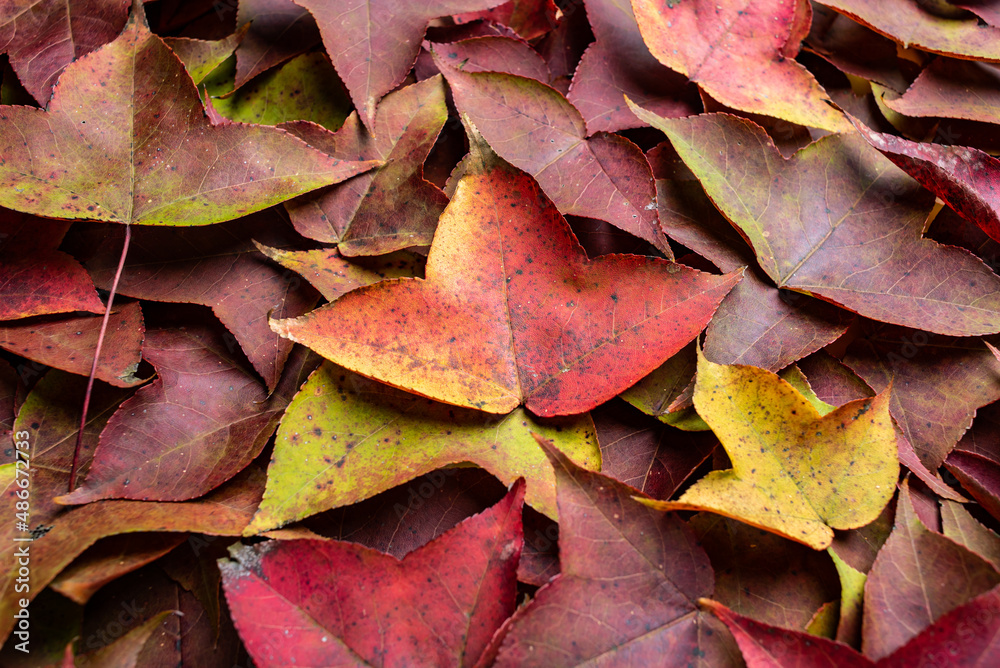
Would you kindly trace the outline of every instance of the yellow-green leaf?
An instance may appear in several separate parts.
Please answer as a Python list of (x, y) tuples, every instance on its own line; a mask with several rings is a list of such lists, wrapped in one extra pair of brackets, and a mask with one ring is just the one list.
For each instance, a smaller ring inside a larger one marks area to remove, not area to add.
[(730, 470), (710, 472), (675, 502), (654, 502), (649, 504), (665, 510), (691, 509), (715, 512), (763, 528), (818, 549), (826, 549), (833, 539), (833, 530), (861, 527), (874, 520), (891, 498), (899, 470), (896, 452), (896, 440), (888, 410), (889, 389), (874, 397), (852, 401), (824, 416), (799, 391), (775, 374), (756, 367), (714, 364), (699, 353), (694, 400), (696, 409), (722, 442), (734, 466)]

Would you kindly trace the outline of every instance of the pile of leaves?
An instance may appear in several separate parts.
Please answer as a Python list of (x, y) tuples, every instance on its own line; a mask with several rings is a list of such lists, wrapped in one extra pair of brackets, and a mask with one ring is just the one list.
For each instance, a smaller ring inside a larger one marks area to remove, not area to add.
[(0, 3), (0, 477), (1, 665), (14, 666), (538, 665), (835, 666), (984, 665), (1000, 656), (1000, 297), (1000, 73), (1000, 17), (995, 3), (939, 0), (567, 0), (365, 0), (155, 0), (34, 1)]

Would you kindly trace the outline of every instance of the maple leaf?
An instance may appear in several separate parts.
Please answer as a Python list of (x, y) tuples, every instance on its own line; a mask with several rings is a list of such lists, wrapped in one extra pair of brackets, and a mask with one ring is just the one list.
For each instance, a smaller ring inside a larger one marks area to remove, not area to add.
[(499, 159), (480, 137), (473, 135), (473, 158), (437, 228), (426, 268), (426, 279), (397, 279), (358, 289), (301, 318), (272, 322), (273, 329), (352, 370), (438, 401), (504, 414), (522, 404), (542, 416), (585, 412), (631, 385), (694, 337), (738, 278), (736, 273), (715, 277), (659, 259), (619, 255), (587, 260), (563, 219), (532, 179)]
[(236, 19), (238, 25), (247, 27), (246, 35), (237, 50), (235, 88), (239, 88), (256, 76), (310, 49), (321, 41), (318, 28), (308, 11), (290, 0), (239, 0)]
[(840, 12), (905, 46), (910, 46), (935, 53), (988, 61), (1000, 61), (1000, 29), (990, 26), (983, 26), (972, 16), (958, 19), (935, 15), (916, 2), (901, 0), (819, 0), (819, 2)]
[[(207, 305), (228, 330), (227, 345), (241, 347), (270, 390), (276, 386), (293, 344), (270, 331), (267, 320), (269, 316), (299, 316), (317, 303), (317, 293), (296, 275), (273, 265), (260, 255), (253, 241), (280, 247), (292, 245), (298, 238), (274, 209), (207, 228), (139, 228), (133, 232), (130, 249), (118, 286), (118, 293), (140, 299)], [(99, 286), (111, 287), (120, 258), (119, 249), (104, 238), (95, 255), (88, 260), (87, 267)], [(106, 235), (103, 226), (94, 225), (90, 232)]]
[(845, 529), (863, 526), (876, 518), (891, 497), (899, 466), (896, 456), (896, 440), (888, 410), (888, 390), (871, 399), (852, 401), (824, 416), (802, 394), (774, 374), (755, 367), (716, 365), (699, 353), (694, 399), (696, 410), (717, 435), (734, 465), (730, 470), (712, 472), (689, 489), (676, 501), (646, 502), (662, 510), (704, 510), (722, 514), (784, 536), (820, 550), (829, 547), (833, 537), (832, 528)]
[(226, 349), (224, 338), (210, 328), (189, 326), (183, 330), (158, 329), (147, 332), (143, 355), (157, 370), (157, 379), (121, 405), (105, 427), (83, 486), (55, 500), (67, 504), (82, 504), (105, 498), (124, 498), (140, 500), (179, 501), (202, 496), (243, 470), (264, 448), (292, 396), (316, 363), (300, 350), (291, 357), (281, 381), (270, 394)]
[(371, 168), (374, 164), (339, 161), (321, 153), (277, 128), (243, 125), (212, 126), (204, 114), (198, 93), (181, 63), (160, 38), (150, 33), (139, 9), (116, 40), (65, 68), (46, 110), (0, 105), (0, 206), (48, 217), (81, 218), (124, 223), (179, 225), (202, 225), (224, 221), (274, 205), (294, 196), (339, 181)]
[[(239, 535), (259, 501), (264, 477), (260, 470), (251, 467), (203, 499), (181, 503), (153, 503), (138, 501), (101, 501), (71, 510), (53, 521), (51, 529), (31, 543), (32, 591), (13, 596), (17, 566), (2, 575), (0, 610), (4, 616), (0, 624), (0, 638), (6, 638), (13, 626), (18, 596), (34, 597), (77, 556), (100, 538), (124, 533), (158, 531), (199, 532), (217, 535)], [(17, 563), (13, 556), (15, 543), (7, 542), (12, 546), (4, 550), (5, 564)]]
[(279, 264), (299, 274), (318, 290), (327, 301), (333, 301), (349, 291), (390, 278), (413, 277), (422, 273), (424, 258), (408, 252), (392, 253), (371, 258), (359, 257), (349, 261), (342, 257), (337, 249), (320, 249), (308, 251), (291, 251), (269, 247), (255, 241), (257, 248), (265, 255)]
[(852, 315), (820, 300), (787, 290), (776, 289), (757, 266), (751, 249), (739, 234), (714, 207), (698, 181), (673, 150), (668, 142), (649, 152), (656, 176), (657, 204), (663, 230), (673, 239), (696, 252), (724, 271), (731, 271), (743, 266), (748, 267), (743, 279), (725, 298), (707, 328), (704, 346), (706, 357), (718, 363), (751, 365), (776, 371), (830, 343), (845, 332)]
[(470, 666), (476, 663), (495, 631), (514, 609), (516, 567), (523, 543), (520, 511), (525, 486), (517, 482), (504, 499), (488, 510), (462, 523), (400, 560), (364, 547), (337, 541), (278, 541), (232, 550), (232, 560), (220, 560), (224, 588), (237, 628), (254, 661), (261, 665), (395, 665), (419, 659), (435, 666)]
[(812, 666), (825, 665), (841, 668), (908, 668), (932, 657), (942, 657), (946, 664), (954, 666), (987, 665), (1000, 649), (997, 632), (1000, 625), (1000, 589), (994, 589), (945, 615), (896, 652), (876, 662), (861, 654), (846, 644), (796, 631), (780, 629), (737, 614), (719, 603), (708, 600), (699, 601), (702, 607), (711, 611), (722, 620), (733, 634), (742, 652), (748, 668), (783, 668), (790, 665)]
[(386, 95), (379, 105), (371, 133), (360, 124), (358, 114), (352, 114), (337, 133), (330, 133), (308, 123), (290, 123), (282, 127), (318, 149), (343, 158), (373, 159), (383, 161), (382, 167), (327, 189), (287, 202), (285, 206), (296, 229), (305, 236), (325, 243), (337, 243), (339, 251), (346, 255), (377, 255), (409, 247), (430, 245), (438, 218), (449, 200), (440, 189), (423, 178), (423, 163), (430, 152), (447, 118), (444, 85), (440, 77), (434, 77)]
[(892, 384), (894, 388), (890, 406), (890, 411), (923, 464), (932, 471), (939, 468), (959, 439), (971, 425), (977, 409), (1000, 399), (1000, 386), (997, 382), (1000, 363), (983, 344), (974, 339), (941, 336), (879, 323), (864, 323), (858, 336), (848, 348), (843, 361), (874, 389), (880, 391)]
[(102, 539), (87, 550), (53, 580), (50, 587), (80, 605), (85, 605), (103, 586), (160, 558), (187, 541), (182, 533), (146, 533), (142, 534), (123, 534)]
[(920, 236), (931, 202), (930, 194), (896, 169), (857, 135), (833, 135), (822, 138), (785, 160), (761, 127), (747, 120), (725, 114), (709, 114), (683, 119), (661, 119), (634, 106), (634, 110), (666, 134), (686, 164), (698, 177), (712, 201), (753, 246), (762, 270), (778, 285), (818, 296), (873, 319), (954, 336), (971, 336), (1000, 331), (1000, 278), (967, 251), (941, 245)]
[(462, 24), (476, 20), (486, 20), (506, 25), (516, 32), (519, 37), (524, 40), (533, 40), (552, 30), (556, 25), (557, 6), (553, 0), (510, 0), (491, 9), (459, 14), (451, 18), (458, 24)]
[(839, 599), (836, 571), (827, 554), (821, 553), (743, 523), (707, 513), (699, 513), (688, 522), (709, 557), (716, 575), (713, 599), (761, 622), (796, 630), (804, 630), (825, 603)]
[(652, 55), (643, 40), (630, 3), (617, 0), (585, 0), (588, 16), (597, 39), (584, 53), (576, 69), (567, 97), (583, 116), (589, 134), (601, 131), (611, 132), (644, 125), (623, 102), (626, 97), (664, 117), (686, 116), (697, 113), (699, 106), (693, 88), (682, 75), (668, 69)]
[(488, 9), (502, 4), (503, 0), (437, 0), (425, 3), (405, 3), (401, 5), (393, 0), (352, 0), (343, 4), (331, 4), (323, 0), (297, 0), (297, 4), (309, 10), (318, 23), (325, 47), (341, 79), (347, 87), (363, 124), (373, 132), (378, 100), (401, 83), (417, 58), (423, 36), (429, 22), (438, 17)]
[[(52, 319), (32, 319), (0, 324), (0, 347), (39, 363), (85, 376), (92, 372), (96, 343), (101, 325), (101, 318), (93, 316)], [(106, 336), (108, 347), (101, 356), (94, 371), (95, 378), (122, 387), (134, 386), (145, 381), (135, 375), (141, 359), (144, 327), (140, 305), (136, 302), (119, 306), (109, 319)]]
[(589, 415), (540, 422), (520, 410), (499, 418), (481, 412), (446, 406), (388, 387), (325, 363), (312, 375), (285, 411), (277, 437), (264, 500), (247, 533), (264, 531), (333, 507), (354, 503), (446, 465), (469, 461), (483, 467), (509, 485), (520, 476), (527, 479), (527, 502), (543, 512), (555, 516), (555, 484), (550, 466), (530, 435), (534, 431), (549, 436), (587, 467), (599, 468), (600, 454)]
[(202, 83), (211, 73), (231, 56), (244, 37), (247, 31), (246, 27), (226, 37), (218, 40), (204, 40), (181, 37), (164, 37), (163, 40), (181, 61), (196, 84)]
[[(633, 487), (653, 498), (666, 499), (672, 496), (683, 484), (716, 450), (719, 441), (710, 433), (679, 433), (650, 417), (641, 416), (634, 410), (619, 402), (612, 402), (598, 407), (592, 412), (598, 440), (601, 446), (601, 473)], [(559, 444), (560, 451), (566, 450)]]
[(809, 4), (800, 0), (768, 0), (751, 4), (730, 0), (688, 0), (681, 2), (662, 0), (633, 0), (632, 4), (640, 32), (653, 55), (666, 66), (689, 77), (713, 97), (729, 107), (784, 119), (796, 123), (835, 132), (849, 131), (849, 125), (843, 115), (827, 103), (826, 93), (809, 71), (794, 59), (809, 28), (811, 17)]
[(1000, 584), (1000, 573), (987, 561), (950, 539), (927, 529), (917, 515), (912, 503), (908, 485), (904, 480), (898, 502), (894, 529), (878, 554), (866, 581), (862, 646), (865, 654), (877, 659), (891, 654), (949, 611)]
[(29, 2), (6, 0), (0, 7), (0, 52), (6, 52), (22, 84), (39, 103), (44, 104), (49, 100), (53, 86), (64, 68), (117, 36), (126, 22), (130, 2), (126, 0), (86, 0), (71, 3), (54, 0), (33, 0)]
[(77, 311), (104, 312), (104, 306), (98, 297), (93, 282), (84, 269), (73, 257), (57, 249), (69, 227), (68, 223), (41, 219), (0, 209), (0, 288), (4, 296), (0, 303), (0, 320), (11, 320), (44, 314)]
[(956, 118), (989, 123), (996, 122), (995, 110), (1000, 101), (1000, 73), (995, 65), (987, 63), (946, 58), (937, 58), (926, 67), (898, 99), (883, 98), (884, 105), (904, 116)]
[(425, 43), (425, 47), (443, 61), (455, 65), (464, 72), (502, 72), (518, 76), (535, 79), (543, 83), (549, 83), (551, 76), (548, 66), (545, 61), (530, 45), (513, 38), (486, 35), (447, 43)]
[(945, 536), (962, 545), (972, 552), (978, 555), (993, 565), (996, 569), (1000, 570), (1000, 536), (976, 520), (965, 508), (963, 504), (948, 500), (941, 499), (941, 513), (942, 532)]
[[(204, 88), (210, 97), (206, 105), (223, 117), (232, 121), (270, 125), (299, 121), (312, 121), (331, 130), (339, 129), (352, 110), (345, 88), (337, 83), (335, 72), (325, 53), (316, 52), (301, 55), (259, 76), (251, 83), (235, 92), (231, 91), (232, 78), (218, 73)], [(216, 124), (224, 124), (224, 121), (213, 119)]]
[(559, 92), (535, 80), (502, 73), (465, 73), (436, 57), (435, 61), (448, 81), (458, 109), (470, 118), (494, 150), (512, 165), (531, 174), (562, 213), (604, 220), (652, 244), (671, 259), (672, 252), (660, 229), (656, 213), (655, 190), (649, 166), (638, 147), (619, 135), (603, 133), (587, 138), (583, 117)]
[(940, 198), (958, 214), (977, 225), (993, 239), (1000, 240), (1000, 193), (996, 192), (996, 184), (1000, 176), (1000, 161), (981, 151), (968, 147), (916, 143), (884, 133), (875, 132), (857, 122), (856, 127), (866, 140), (899, 167)]
[(711, 595), (714, 577), (710, 561), (691, 530), (673, 514), (663, 514), (643, 506), (632, 497), (637, 491), (603, 475), (581, 469), (543, 439), (539, 438), (556, 470), (560, 511), (560, 573), (506, 624), (495, 664), (498, 668), (508, 666), (583, 666), (598, 661), (607, 666), (658, 665), (735, 666), (729, 639), (713, 623), (712, 617), (700, 614), (695, 603), (698, 597)]

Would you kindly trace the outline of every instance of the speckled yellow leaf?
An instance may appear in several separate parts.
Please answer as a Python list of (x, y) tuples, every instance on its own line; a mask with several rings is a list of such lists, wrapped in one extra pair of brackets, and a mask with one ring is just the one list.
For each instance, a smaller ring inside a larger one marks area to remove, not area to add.
[(863, 526), (874, 520), (891, 498), (899, 470), (896, 441), (888, 409), (889, 389), (873, 398), (852, 401), (823, 416), (798, 390), (775, 374), (755, 367), (710, 363), (700, 352), (694, 398), (695, 408), (721, 441), (734, 465), (730, 470), (712, 472), (693, 486), (675, 502), (650, 502), (652, 506), (667, 510), (703, 510), (722, 514), (776, 533), (818, 549), (829, 547), (834, 529), (848, 529)]

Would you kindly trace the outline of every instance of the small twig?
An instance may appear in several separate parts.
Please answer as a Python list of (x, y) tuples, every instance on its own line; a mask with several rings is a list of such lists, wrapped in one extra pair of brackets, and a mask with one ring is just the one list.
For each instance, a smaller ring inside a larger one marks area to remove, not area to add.
[(94, 358), (85, 393), (80, 424), (75, 445), (69, 479), (68, 491), (72, 492), (75, 486), (78, 461), (83, 439), (92, 391), (104, 339), (119, 281), (123, 270), (131, 236), (131, 224), (125, 224), (125, 237), (121, 254), (118, 265), (110, 290), (106, 307), (96, 345)]

